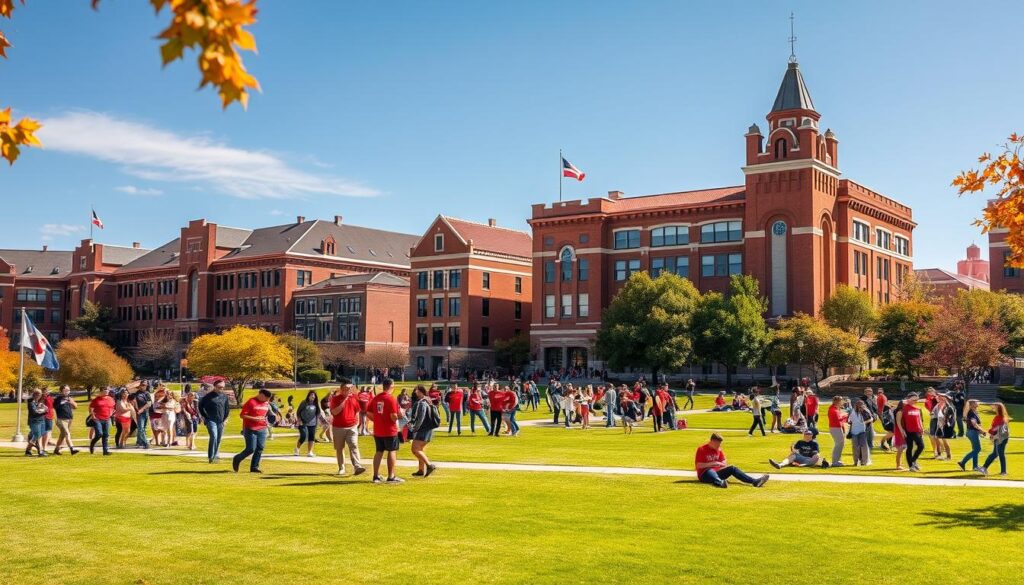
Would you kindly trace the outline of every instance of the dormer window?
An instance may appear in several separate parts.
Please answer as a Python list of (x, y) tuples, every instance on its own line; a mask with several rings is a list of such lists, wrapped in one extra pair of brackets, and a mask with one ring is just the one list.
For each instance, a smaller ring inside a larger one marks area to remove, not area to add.
[(787, 158), (788, 152), (787, 142), (784, 138), (780, 138), (775, 141), (774, 146), (774, 158), (778, 160)]
[(329, 237), (321, 241), (321, 253), (325, 255), (335, 255), (336, 251), (336, 243), (333, 237)]
[(80, 270), (85, 270), (86, 268), (86, 261), (87, 261), (86, 257), (82, 256), (79, 260)]
[(34, 269), (34, 265), (30, 265), (26, 268), (25, 273), (32, 273)]

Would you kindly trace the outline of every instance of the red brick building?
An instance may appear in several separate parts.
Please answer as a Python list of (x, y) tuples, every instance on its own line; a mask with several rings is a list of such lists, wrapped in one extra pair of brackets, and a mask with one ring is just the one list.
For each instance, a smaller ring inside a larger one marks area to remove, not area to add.
[(1021, 269), (1007, 266), (1006, 262), (1010, 254), (1009, 247), (1006, 238), (1008, 232), (1007, 228), (998, 228), (988, 231), (988, 237), (990, 277), (989, 282), (991, 290), (995, 291), (1004, 290), (1017, 293), (1024, 293), (1024, 280)]
[[(72, 252), (0, 251), (0, 287), (10, 299), (26, 298), (22, 301), (0, 301), (0, 326), (9, 328), (15, 323), (12, 308), (20, 303), (47, 311), (40, 327), (55, 337), (68, 335), (64, 322), (80, 315), (85, 300), (111, 307), (119, 321), (113, 333), (116, 344), (129, 348), (136, 344), (145, 330), (172, 331), (184, 344), (200, 333), (228, 328), (237, 324), (280, 332), (295, 329), (294, 293), (320, 282), (337, 276), (385, 273), (404, 279), (409, 275), (408, 251), (418, 236), (343, 224), (341, 215), (332, 221), (297, 219), (294, 223), (255, 229), (230, 228), (199, 219), (181, 228), (178, 237), (153, 250), (112, 246), (85, 240)], [(389, 341), (378, 327), (363, 327), (358, 331), (361, 342)], [(59, 326), (48, 317), (59, 307), (64, 312)], [(47, 291), (45, 304), (38, 293), (21, 293), (35, 289)], [(396, 323), (402, 331), (408, 326)]]
[(318, 342), (335, 342), (363, 351), (367, 346), (389, 345), (406, 348), (409, 340), (409, 279), (385, 272), (374, 272), (329, 278), (294, 293), (296, 328), (305, 338)]
[(959, 290), (989, 290), (990, 269), (989, 262), (980, 258), (980, 248), (972, 243), (966, 250), (966, 258), (957, 262), (957, 269), (956, 273), (940, 268), (916, 269), (915, 274), (919, 281), (928, 287), (933, 295), (940, 296), (955, 296)]
[(408, 309), (410, 357), (414, 369), (436, 376), (446, 369), (450, 357), (452, 370), (485, 368), (494, 365), (493, 342), (530, 331), (532, 289), (531, 266), (532, 244), (530, 234), (498, 226), (493, 219), (484, 224), (439, 215), (411, 249), (411, 291)]
[(837, 137), (831, 130), (819, 131), (819, 117), (796, 61), (790, 62), (768, 117), (767, 131), (751, 125), (745, 137), (744, 183), (736, 186), (633, 197), (614, 190), (605, 197), (532, 206), (534, 295), (531, 342), (538, 368), (601, 367), (591, 348), (601, 321), (601, 312), (632, 272), (643, 270), (655, 276), (667, 270), (689, 278), (701, 291), (725, 289), (730, 275), (743, 273), (756, 277), (769, 301), (769, 316), (816, 312), (841, 282), (868, 292), (877, 303), (887, 303), (912, 269), (912, 232), (915, 226), (909, 207), (840, 175)]

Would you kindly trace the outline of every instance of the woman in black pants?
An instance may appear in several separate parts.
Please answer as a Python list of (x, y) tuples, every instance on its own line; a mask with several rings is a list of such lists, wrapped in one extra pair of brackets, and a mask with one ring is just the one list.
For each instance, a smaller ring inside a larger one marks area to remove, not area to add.
[(764, 406), (759, 389), (753, 388), (751, 392), (750, 405), (750, 410), (753, 417), (753, 422), (748, 432), (748, 436), (753, 436), (754, 429), (759, 427), (763, 437), (766, 434), (763, 422), (764, 418)]

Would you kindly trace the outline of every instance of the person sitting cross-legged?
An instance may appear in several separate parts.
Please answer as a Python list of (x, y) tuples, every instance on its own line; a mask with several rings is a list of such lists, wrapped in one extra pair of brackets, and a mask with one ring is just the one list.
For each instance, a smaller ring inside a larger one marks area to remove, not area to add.
[(813, 431), (808, 429), (803, 432), (803, 438), (795, 442), (791, 447), (791, 453), (784, 459), (778, 462), (773, 459), (769, 459), (769, 463), (777, 469), (790, 465), (804, 467), (811, 467), (820, 465), (823, 468), (828, 468), (830, 463), (821, 456), (819, 445), (814, 439)]
[(748, 475), (738, 468), (728, 463), (724, 453), (721, 449), (723, 438), (719, 433), (712, 433), (709, 442), (696, 449), (695, 462), (695, 468), (700, 482), (707, 483), (719, 488), (728, 488), (728, 479), (735, 478), (754, 487), (761, 487), (770, 479), (767, 474), (763, 475), (756, 479)]

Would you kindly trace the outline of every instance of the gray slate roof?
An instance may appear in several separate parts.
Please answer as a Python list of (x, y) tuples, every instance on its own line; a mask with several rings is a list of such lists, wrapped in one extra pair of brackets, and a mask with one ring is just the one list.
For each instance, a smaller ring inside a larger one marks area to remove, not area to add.
[(130, 263), (151, 251), (147, 249), (137, 248), (103, 244), (103, 263), (108, 265), (123, 266)]
[[(37, 250), (22, 250), (0, 249), (0, 257), (7, 263), (15, 266), (15, 275), (24, 278), (52, 278), (57, 279), (65, 277), (72, 271), (73, 251)], [(31, 272), (28, 271), (31, 266)]]
[(399, 277), (389, 273), (381, 272), (347, 275), (326, 279), (295, 293), (299, 294), (311, 291), (322, 291), (329, 288), (361, 284), (377, 284), (408, 287), (410, 283), (409, 279)]
[(814, 106), (810, 95), (798, 66), (797, 62), (790, 62), (772, 108), (772, 112), (793, 109), (799, 109), (814, 110)]
[(172, 267), (178, 266), (178, 257), (180, 253), (180, 237), (175, 239), (155, 249), (150, 251), (127, 264), (121, 267), (120, 271), (129, 271), (133, 270)]
[(336, 240), (335, 255), (325, 257), (409, 266), (408, 250), (415, 244), (419, 236), (344, 224), (340, 225), (325, 220), (311, 220), (302, 222), (256, 229), (233, 251), (224, 256), (221, 260), (226, 260), (284, 253), (321, 256), (321, 242), (330, 235)]

